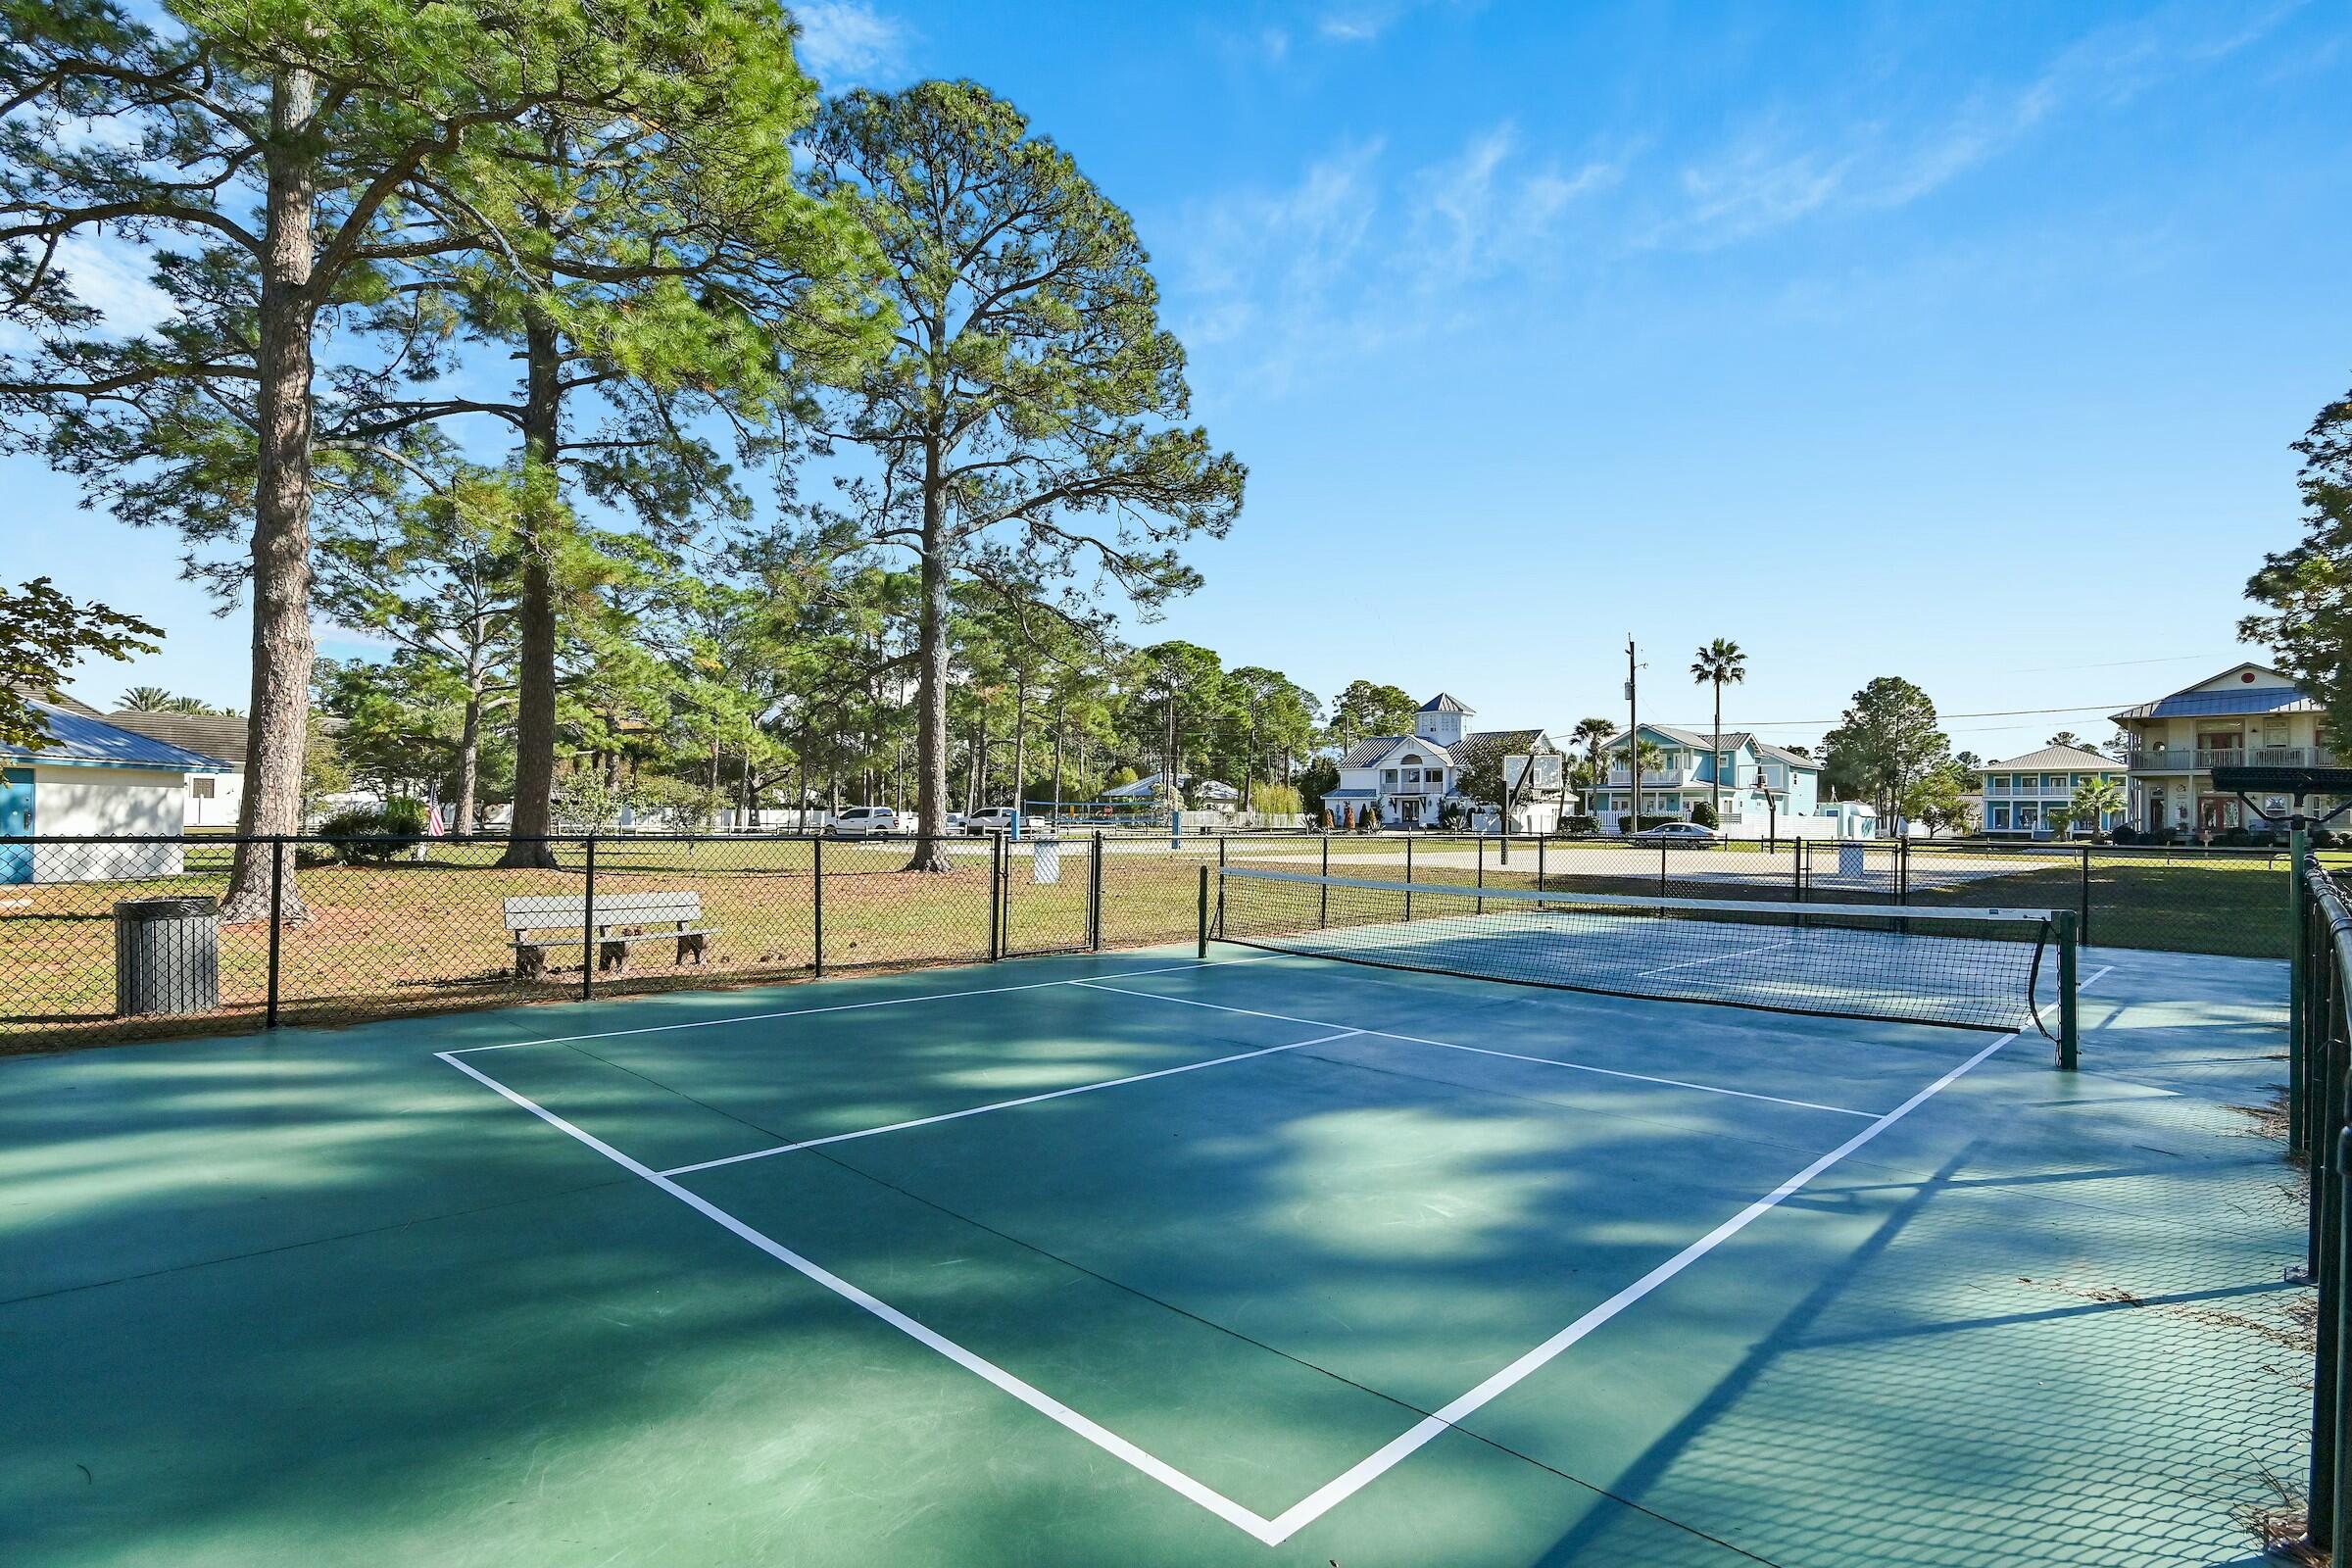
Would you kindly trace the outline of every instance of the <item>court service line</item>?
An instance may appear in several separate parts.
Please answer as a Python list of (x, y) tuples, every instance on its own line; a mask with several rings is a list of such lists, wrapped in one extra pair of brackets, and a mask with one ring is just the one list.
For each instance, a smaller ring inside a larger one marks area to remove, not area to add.
[[(1602, 1067), (1567, 1059), (1531, 1056), (1511, 1056), (1517, 1059), (1594, 1075), (1690, 1090), (1709, 1094), (1860, 1117), (1872, 1116), (1874, 1112), (1837, 1105), (1739, 1090), (1692, 1081)], [(1136, 990), (1084, 979), (1074, 983), (1092, 989), (1215, 1010), (1334, 1029), (1345, 1027), (1337, 1022), (1227, 1005), (1160, 993)], [(1511, 1054), (1461, 1045), (1454, 1042), (1366, 1027), (1359, 1032), (1371, 1038), (1388, 1039), (1466, 1053), (1510, 1057)]]
[(759, 1250), (996, 1387), (1068, 1430), (1270, 1546), (1282, 1541), (1272, 1523), (1049, 1395), (778, 1242), (725, 1210), (525, 1097), (449, 1052), (435, 1053), (440, 1059), (660, 1190)]
[(1636, 977), (1648, 977), (1690, 967), (1706, 965), (1793, 946), (1793, 938), (1697, 958), (1690, 959), (1639, 971)]
[[(550, 1037), (465, 1048), (439, 1054), (466, 1054), (544, 1045), (564, 1044), (776, 1019), (953, 1000), (1082, 984), (1087, 977), (943, 992), (694, 1020), (561, 1037)], [(1279, 956), (1270, 954), (1232, 959), (1192, 961), (1180, 964), (1116, 971), (1114, 977), (1140, 976), (1264, 961)]]
[(809, 1139), (666, 1169), (659, 1174), (674, 1177), (821, 1147), (881, 1135), (1123, 1086), (1284, 1053), (1364, 1034), (1362, 1029), (1349, 1028), (1304, 1040), (1122, 1077), (1064, 1088), (879, 1126)]

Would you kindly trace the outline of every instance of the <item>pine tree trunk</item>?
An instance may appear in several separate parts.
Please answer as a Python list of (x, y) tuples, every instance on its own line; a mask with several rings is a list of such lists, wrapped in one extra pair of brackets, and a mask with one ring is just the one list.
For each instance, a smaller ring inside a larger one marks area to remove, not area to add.
[(945, 487), (940, 447), (936, 440), (926, 445), (923, 495), (918, 649), (918, 844), (906, 869), (942, 873), (952, 869), (944, 836), (948, 795), (949, 565)]
[(472, 834), (479, 770), (480, 730), (483, 705), (479, 671), (469, 673), (467, 696), (464, 710), (459, 758), (457, 813), (453, 830), (461, 837)]
[[(270, 146), (264, 159), (266, 221), (257, 333), (258, 402), (258, 477), (252, 545), (253, 619), (246, 781), (239, 811), (240, 835), (280, 835), (300, 832), (314, 641), (311, 626), (311, 472), (315, 166), (307, 135), (317, 91), (310, 72), (288, 69), (272, 84)], [(270, 919), (274, 856), (270, 847), (241, 842), (235, 854), (220, 917), (230, 922)], [(309, 918), (287, 855), (278, 909), (286, 921)]]
[[(553, 868), (558, 864), (552, 845), (544, 841), (552, 832), (558, 697), (556, 667), (558, 621), (551, 541), (544, 535), (558, 520), (544, 510), (534, 522), (532, 537), (526, 539), (517, 612), (517, 674), (515, 789), (509, 843), (501, 866)], [(552, 509), (561, 408), (559, 339), (554, 325), (535, 314), (525, 329), (526, 387), (522, 430), (525, 470), (536, 472), (545, 488), (535, 505)]]

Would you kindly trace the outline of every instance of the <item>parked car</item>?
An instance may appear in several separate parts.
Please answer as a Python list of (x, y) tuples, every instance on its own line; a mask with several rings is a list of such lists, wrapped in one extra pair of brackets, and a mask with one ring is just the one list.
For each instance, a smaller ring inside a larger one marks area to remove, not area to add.
[(1661, 824), (1639, 832), (1633, 836), (1636, 843), (1690, 848), (1705, 848), (1714, 846), (1719, 842), (1716, 830), (1695, 822), (1679, 821)]
[(956, 811), (945, 812), (944, 822), (945, 828), (950, 832), (962, 832), (966, 825), (966, 819), (963, 813)]
[(965, 819), (963, 831), (972, 836), (1010, 831), (1018, 817), (1017, 809), (1008, 805), (979, 809)]
[(859, 837), (894, 834), (900, 830), (899, 815), (894, 808), (882, 806), (853, 807), (833, 814), (828, 822), (826, 831), (831, 837)]

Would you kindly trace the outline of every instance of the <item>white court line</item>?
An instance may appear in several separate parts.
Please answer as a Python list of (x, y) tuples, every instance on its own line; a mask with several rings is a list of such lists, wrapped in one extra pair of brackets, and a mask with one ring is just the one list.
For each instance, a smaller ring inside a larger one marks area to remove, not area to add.
[[(676, 1022), (563, 1037), (551, 1037), (458, 1049), (445, 1054), (466, 1054), (536, 1046), (570, 1043), (845, 1011), (858, 1010), (1076, 985), (1088, 977), (1073, 978), (918, 995)], [(1265, 961), (1280, 955), (1268, 954), (1234, 959), (1197, 961), (1156, 967), (1116, 971), (1114, 977), (1139, 976)]]
[(469, 1077), (665, 1193), (760, 1250), (993, 1385), (1060, 1425), (1269, 1545), (1283, 1539), (1263, 1516), (1232, 1500), (1020, 1379), (777, 1242), (724, 1210), (487, 1075), (450, 1051), (435, 1054)]
[[(1876, 1113), (1853, 1108), (1739, 1090), (1697, 1082), (1613, 1069), (1560, 1058), (1523, 1056), (1518, 1059), (1590, 1074), (1671, 1087), (1735, 1098), (1855, 1116), (1869, 1116)], [(1226, 1005), (1172, 995), (1135, 990), (1091, 980), (1074, 982), (1085, 988), (1228, 1012), (1334, 1029), (1346, 1027), (1336, 1022)], [(1481, 1054), (1506, 1056), (1511, 1054), (1437, 1039), (1367, 1027), (1359, 1032), (1369, 1037), (1394, 1040)]]
[(938, 1114), (807, 1140), (666, 1169), (659, 1174), (671, 1177), (939, 1123), (1251, 1059), (1360, 1035), (1365, 1031), (1351, 1028), (1308, 1039), (1132, 1075), (1054, 1090)]
[[(1222, 1494), (1024, 1381), (860, 1289), (494, 1079), (450, 1052), (436, 1053), (442, 1060), (804, 1275), (1267, 1545), (1279, 1544), (1527, 1377), (1795, 1194), (2019, 1037), (2015, 1032), (1997, 1039), (1758, 1200), (1562, 1330), (1271, 1520)], [(2112, 964), (2080, 983), (2083, 990), (2112, 969)]]
[(1648, 977), (1693, 966), (1699, 966), (1777, 950), (1794, 945), (1793, 938), (1759, 946), (1637, 971), (1637, 977)]

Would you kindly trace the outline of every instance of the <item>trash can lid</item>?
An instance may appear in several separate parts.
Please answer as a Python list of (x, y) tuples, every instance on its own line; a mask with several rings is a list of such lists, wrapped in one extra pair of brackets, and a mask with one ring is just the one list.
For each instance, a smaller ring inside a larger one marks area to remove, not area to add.
[(141, 899), (119, 901), (113, 906), (118, 919), (154, 920), (208, 917), (218, 913), (218, 900), (213, 897), (153, 897)]

